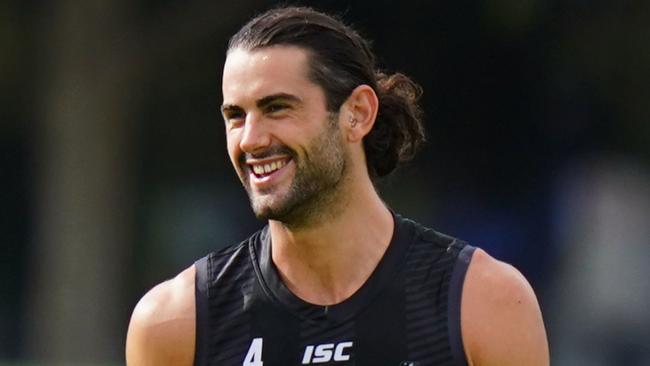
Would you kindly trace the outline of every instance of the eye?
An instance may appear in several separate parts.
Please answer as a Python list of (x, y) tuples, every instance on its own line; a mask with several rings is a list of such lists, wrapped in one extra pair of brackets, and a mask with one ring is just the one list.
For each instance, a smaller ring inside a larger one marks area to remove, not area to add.
[(223, 114), (223, 118), (227, 125), (231, 127), (235, 127), (241, 125), (245, 120), (246, 116), (244, 112), (242, 111), (224, 111)]
[(271, 114), (275, 114), (283, 111), (289, 108), (289, 106), (284, 104), (271, 104), (265, 108), (265, 112)]

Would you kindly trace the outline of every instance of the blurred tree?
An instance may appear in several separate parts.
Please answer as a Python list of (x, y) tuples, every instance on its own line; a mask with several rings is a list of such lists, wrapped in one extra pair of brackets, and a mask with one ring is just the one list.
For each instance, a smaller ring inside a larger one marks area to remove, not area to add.
[(136, 6), (127, 1), (105, 0), (86, 2), (62, 0), (47, 4), (48, 10), (37, 25), (42, 56), (38, 61), (42, 74), (42, 88), (38, 91), (40, 124), (37, 134), (37, 231), (28, 297), (31, 308), (28, 312), (27, 350), (29, 357), (68, 364), (74, 362), (86, 363), (122, 360), (124, 339), (128, 320), (124, 290), (128, 276), (123, 265), (129, 261), (133, 240), (133, 143), (134, 124), (131, 99), (138, 95), (137, 82), (159, 58), (169, 57), (183, 47), (229, 26), (231, 16), (257, 5), (250, 2), (247, 7), (230, 6), (224, 10), (217, 2), (200, 1), (190, 4), (168, 4), (141, 16), (136, 15)]
[(128, 174), (130, 144), (128, 126), (128, 100), (131, 87), (127, 55), (116, 50), (120, 44), (118, 36), (125, 21), (125, 1), (104, 0), (85, 3), (64, 0), (50, 4), (51, 16), (44, 18), (40, 33), (44, 54), (39, 61), (43, 74), (42, 97), (37, 158), (37, 232), (32, 287), (29, 292), (32, 307), (27, 343), (30, 357), (57, 362), (91, 362), (116, 358), (116, 350), (122, 349), (117, 332), (120, 328), (115, 311), (120, 305), (124, 277), (122, 265), (127, 254), (130, 234), (128, 196), (130, 192)]

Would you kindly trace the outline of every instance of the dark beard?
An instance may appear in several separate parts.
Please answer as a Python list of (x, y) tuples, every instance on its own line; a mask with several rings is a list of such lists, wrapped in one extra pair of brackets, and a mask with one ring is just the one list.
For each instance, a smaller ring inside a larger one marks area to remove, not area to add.
[(283, 201), (277, 205), (268, 205), (256, 208), (250, 191), (248, 192), (254, 212), (257, 218), (263, 220), (273, 220), (281, 222), (291, 228), (305, 227), (315, 224), (334, 214), (339, 206), (338, 198), (346, 167), (346, 156), (337, 122), (333, 119), (329, 121), (327, 127), (310, 145), (312, 149), (305, 152), (305, 156), (300, 160), (295, 152), (284, 146), (273, 150), (281, 151), (291, 156), (296, 166), (296, 173), (289, 189)]

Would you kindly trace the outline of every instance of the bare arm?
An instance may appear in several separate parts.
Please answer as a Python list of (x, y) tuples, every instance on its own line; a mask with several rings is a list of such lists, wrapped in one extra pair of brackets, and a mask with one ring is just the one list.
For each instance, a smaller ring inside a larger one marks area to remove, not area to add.
[(128, 366), (163, 366), (167, 365), (192, 366), (194, 358), (195, 336), (195, 304), (194, 291), (195, 267), (191, 266), (173, 279), (159, 284), (147, 293), (139, 302), (134, 309), (129, 326), (126, 345), (126, 360)]
[(523, 275), (513, 267), (491, 257), (478, 248), (473, 256), (466, 277), (461, 306), (461, 328), (466, 355), (471, 366), (507, 366), (511, 365), (544, 366), (550, 365), (547, 339), (540, 309), (535, 294)]

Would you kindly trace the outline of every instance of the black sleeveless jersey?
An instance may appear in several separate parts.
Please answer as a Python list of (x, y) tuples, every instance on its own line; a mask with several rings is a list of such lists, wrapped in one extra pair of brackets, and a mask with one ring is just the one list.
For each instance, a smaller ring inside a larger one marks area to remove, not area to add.
[(460, 334), (460, 301), (464, 279), (474, 248), (462, 242), (395, 215), (395, 227), (391, 243), (377, 267), (363, 286), (349, 298), (337, 305), (321, 306), (307, 303), (296, 296), (283, 284), (271, 259), (268, 226), (241, 243), (210, 254), (196, 262), (196, 342), (195, 365), (242, 366), (330, 365), (335, 366), (453, 366), (467, 365)]

